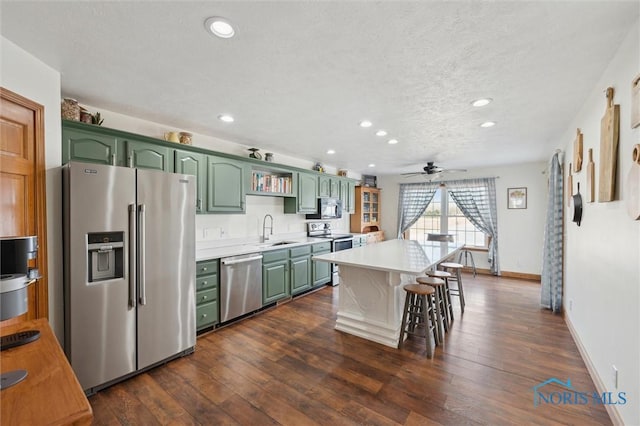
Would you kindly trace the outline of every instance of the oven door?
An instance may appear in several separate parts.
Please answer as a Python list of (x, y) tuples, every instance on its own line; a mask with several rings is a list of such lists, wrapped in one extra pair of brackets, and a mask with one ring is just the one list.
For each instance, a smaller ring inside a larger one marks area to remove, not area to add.
[[(340, 239), (333, 240), (332, 245), (332, 251), (334, 252), (353, 248), (353, 238), (346, 238)], [(331, 264), (332, 275), (332, 279), (331, 284), (336, 287), (339, 283), (339, 266), (335, 264)]]

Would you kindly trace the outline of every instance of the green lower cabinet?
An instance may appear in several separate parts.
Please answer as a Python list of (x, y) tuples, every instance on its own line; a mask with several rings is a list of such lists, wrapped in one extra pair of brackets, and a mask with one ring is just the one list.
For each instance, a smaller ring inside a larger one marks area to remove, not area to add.
[[(331, 264), (327, 262), (312, 261), (312, 271), (313, 287), (324, 285), (328, 283), (331, 279)], [(314, 253), (318, 255), (323, 254), (327, 254), (331, 252), (329, 251), (324, 252)]]
[[(270, 263), (263, 264), (263, 306), (277, 301), (290, 296), (289, 263), (288, 258)], [(286, 253), (286, 249), (282, 251)]]
[(291, 293), (294, 295), (311, 288), (311, 255), (307, 255), (302, 257), (294, 258), (290, 260), (291, 272)]
[(114, 136), (97, 134), (93, 132), (73, 128), (69, 125), (63, 126), (62, 131), (62, 163), (65, 164), (70, 161), (76, 161), (109, 165), (122, 165), (118, 150), (118, 139)]
[(198, 261), (196, 267), (196, 328), (197, 332), (210, 328), (219, 323), (219, 295), (218, 260)]
[(126, 166), (130, 167), (157, 170), (167, 172), (174, 172), (174, 149), (152, 143), (127, 140), (126, 143)]

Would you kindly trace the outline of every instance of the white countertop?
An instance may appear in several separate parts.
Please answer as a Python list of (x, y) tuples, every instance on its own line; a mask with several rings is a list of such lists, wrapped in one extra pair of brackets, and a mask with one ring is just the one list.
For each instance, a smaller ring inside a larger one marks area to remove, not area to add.
[[(309, 244), (330, 241), (331, 239), (323, 238), (305, 237), (297, 237), (271, 240), (263, 243), (255, 242), (250, 242), (221, 246), (196, 248), (196, 261), (208, 260), (239, 255), (264, 252), (269, 250), (284, 249)], [(283, 241), (291, 242), (291, 244), (272, 246), (270, 245)]]
[(313, 256), (313, 260), (378, 270), (418, 275), (424, 272), (447, 257), (458, 251), (463, 246), (452, 243), (442, 242), (431, 242), (422, 246), (418, 241), (394, 239), (347, 250), (335, 252), (328, 254)]

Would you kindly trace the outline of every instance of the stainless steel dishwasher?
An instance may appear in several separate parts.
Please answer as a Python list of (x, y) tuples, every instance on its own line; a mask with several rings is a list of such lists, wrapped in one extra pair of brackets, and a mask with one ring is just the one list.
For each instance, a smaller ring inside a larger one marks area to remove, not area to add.
[(251, 254), (229, 257), (221, 259), (220, 292), (220, 322), (228, 321), (261, 308), (262, 304), (262, 254), (253, 253)]

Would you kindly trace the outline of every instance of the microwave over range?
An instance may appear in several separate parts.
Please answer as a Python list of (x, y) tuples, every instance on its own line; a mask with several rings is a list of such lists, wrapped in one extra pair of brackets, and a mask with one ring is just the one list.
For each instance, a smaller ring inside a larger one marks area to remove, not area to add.
[(342, 217), (342, 200), (335, 198), (319, 198), (317, 204), (317, 213), (311, 214), (307, 214), (306, 217), (308, 219), (338, 219)]

